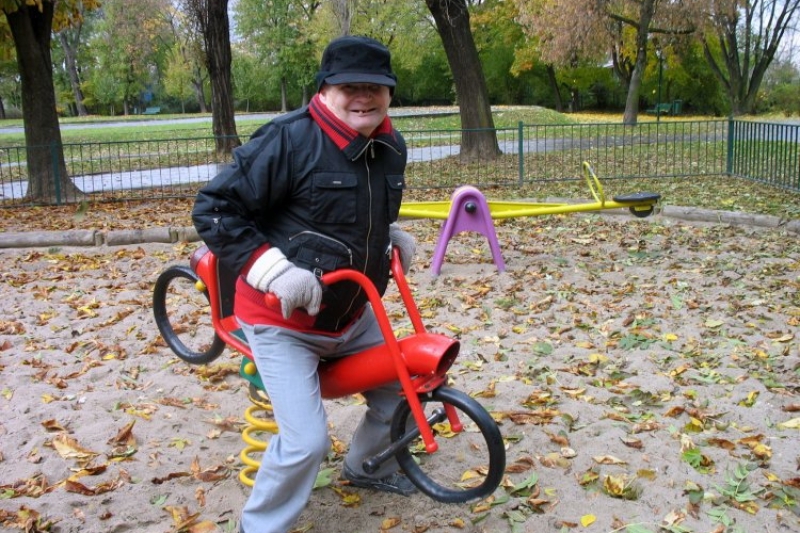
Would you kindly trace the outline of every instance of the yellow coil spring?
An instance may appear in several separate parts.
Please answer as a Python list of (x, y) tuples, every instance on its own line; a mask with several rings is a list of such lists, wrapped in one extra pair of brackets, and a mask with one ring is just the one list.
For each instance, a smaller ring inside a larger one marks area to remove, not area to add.
[(271, 417), (272, 405), (268, 403), (268, 398), (261, 392), (251, 388), (249, 398), (253, 404), (246, 409), (245, 416), (246, 426), (242, 433), (242, 439), (248, 445), (240, 452), (240, 460), (246, 465), (239, 473), (239, 481), (250, 488), (254, 485), (254, 478), (260, 465), (260, 461), (254, 458), (253, 454), (262, 454), (267, 448), (267, 442), (256, 437), (261, 433), (270, 433), (275, 434), (279, 431), (277, 424)]

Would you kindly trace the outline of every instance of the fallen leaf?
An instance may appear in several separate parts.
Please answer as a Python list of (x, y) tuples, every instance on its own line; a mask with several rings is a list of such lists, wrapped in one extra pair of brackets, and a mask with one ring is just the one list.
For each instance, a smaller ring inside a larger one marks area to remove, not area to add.
[(330, 486), (331, 489), (338, 494), (342, 501), (342, 505), (346, 507), (354, 507), (358, 506), (361, 502), (360, 496), (356, 493), (345, 490), (335, 486)]
[(603, 455), (601, 456), (594, 456), (593, 459), (596, 463), (606, 465), (625, 465), (628, 463), (625, 461), (610, 455)]
[(643, 443), (641, 439), (630, 437), (621, 437), (622, 442), (628, 447), (641, 450), (643, 447)]
[(799, 417), (787, 421), (785, 422), (779, 423), (775, 426), (779, 429), (800, 429), (800, 417)]
[(51, 441), (54, 448), (63, 459), (74, 459), (81, 464), (85, 464), (92, 460), (100, 454), (84, 448), (74, 439), (65, 433), (60, 433)]
[(42, 426), (49, 431), (53, 431), (66, 432), (66, 430), (60, 423), (53, 419), (42, 422)]
[(380, 527), (381, 531), (386, 531), (391, 529), (397, 526), (401, 523), (401, 519), (397, 517), (389, 517), (391, 518), (386, 518), (382, 520)]

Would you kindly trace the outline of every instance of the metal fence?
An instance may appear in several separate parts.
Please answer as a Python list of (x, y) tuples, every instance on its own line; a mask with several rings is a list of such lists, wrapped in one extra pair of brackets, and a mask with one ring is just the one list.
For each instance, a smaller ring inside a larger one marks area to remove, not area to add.
[(640, 178), (664, 178), (726, 173), (726, 156), (729, 122), (724, 120), (700, 121), (645, 123), (632, 127), (615, 124), (552, 125), (519, 125), (515, 128), (496, 129), (498, 142), (502, 155), (496, 159), (472, 163), (463, 162), (459, 156), (461, 131), (426, 131), (404, 132), (409, 148), (409, 167), (406, 176), (410, 188), (451, 188), (465, 184), (484, 186), (518, 186), (540, 182), (581, 179), (582, 163), (588, 160), (603, 179)]
[[(471, 162), (460, 156), (463, 130), (436, 130), (404, 131), (409, 153), (406, 177), (410, 190), (453, 189), (461, 185), (513, 188), (533, 184), (581, 179), (582, 161), (589, 161), (604, 180), (631, 178), (657, 179), (710, 175), (730, 175), (800, 192), (800, 126), (735, 120), (721, 120), (645, 122), (633, 127), (618, 124), (526, 125), (495, 130), (501, 155), (494, 159)], [(63, 144), (67, 175), (74, 186), (72, 198), (68, 191), (59, 192), (56, 202), (66, 202), (89, 198), (100, 200), (131, 199), (157, 199), (191, 197), (230, 160), (216, 156), (214, 137)], [(28, 204), (28, 146), (0, 147), (0, 207)], [(51, 164), (49, 179), (57, 185), (59, 165)], [(57, 161), (57, 150), (45, 147), (51, 161)]]
[(793, 191), (800, 191), (800, 125), (738, 121), (730, 121), (726, 169), (727, 174), (748, 179)]

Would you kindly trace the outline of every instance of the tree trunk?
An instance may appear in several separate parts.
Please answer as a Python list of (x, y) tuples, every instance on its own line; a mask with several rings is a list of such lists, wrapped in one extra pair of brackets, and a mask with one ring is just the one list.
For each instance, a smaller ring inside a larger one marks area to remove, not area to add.
[[(68, 75), (75, 100), (75, 104), (78, 116), (87, 116), (88, 112), (84, 104), (84, 97), (81, 86), (77, 65), (77, 44), (79, 41), (79, 30), (66, 29), (58, 33), (65, 56), (65, 65)], [(69, 39), (67, 33), (70, 31), (78, 31), (78, 38), (73, 41)]]
[(465, 0), (425, 0), (434, 19), (445, 50), (455, 83), (463, 131), (460, 155), (463, 160), (468, 161), (493, 159), (500, 154), (489, 101), (488, 90), (470, 27), (468, 10)]
[(212, 131), (215, 138), (217, 156), (223, 157), (230, 154), (233, 149), (241, 144), (237, 134), (236, 128), (231, 77), (231, 53), (228, 12), (227, 14), (228, 0), (182, 0), (203, 38), (205, 61), (211, 84)]
[(639, 108), (639, 95), (641, 84), (642, 76), (646, 66), (647, 56), (647, 47), (650, 25), (654, 15), (655, 7), (655, 0), (644, 0), (640, 5), (639, 24), (636, 36), (636, 55), (635, 64), (630, 79), (626, 100), (626, 104), (623, 119), (623, 124), (633, 126), (637, 125)]
[(193, 79), (191, 83), (195, 94), (195, 97), (198, 103), (199, 107), (201, 113), (205, 113), (208, 111), (206, 102), (205, 97), (203, 80), (198, 77), (197, 79)]
[(281, 94), (281, 112), (285, 114), (288, 110), (287, 91), (287, 85), (286, 78), (282, 77), (280, 82)]
[(352, 24), (356, 9), (356, 1), (352, 0), (334, 0), (331, 2), (335, 21), (337, 27), (338, 35), (341, 36), (350, 35)]
[(207, 13), (206, 24), (203, 31), (207, 65), (211, 82), (212, 130), (215, 138), (217, 155), (222, 156), (229, 155), (233, 149), (241, 144), (237, 134), (233, 101), (233, 93), (231, 79), (231, 53), (228, 12), (227, 12), (228, 0), (207, 0)]
[(625, 109), (623, 116), (623, 125), (634, 126), (638, 124), (639, 100), (639, 94), (641, 85), (642, 73), (644, 71), (646, 63), (646, 49), (639, 48), (636, 59), (636, 65), (633, 70), (627, 92)]
[[(731, 108), (731, 112), (735, 117), (744, 113), (741, 104), (741, 100), (738, 96), (743, 82), (739, 65), (739, 50), (731, 53), (729, 47), (732, 45), (738, 47), (736, 31), (736, 22), (730, 25), (733, 31), (723, 31), (718, 29), (718, 35), (722, 58), (726, 68), (724, 73), (715, 56), (711, 51), (711, 46), (707, 38), (703, 38), (704, 55), (712, 71), (725, 89)], [(725, 71), (728, 75), (726, 78)]]
[(27, 197), (31, 202), (51, 204), (78, 200), (81, 193), (73, 184), (67, 174), (57, 112), (50, 51), (52, 22), (54, 10), (54, 2), (41, 2), (41, 9), (22, 3), (15, 12), (5, 14), (14, 40), (21, 83), (22, 104), (25, 138), (27, 149), (28, 186)]
[(556, 76), (555, 69), (552, 64), (548, 64), (546, 68), (547, 76), (552, 90), (554, 94), (556, 110), (559, 112), (563, 112), (563, 102), (557, 80)]

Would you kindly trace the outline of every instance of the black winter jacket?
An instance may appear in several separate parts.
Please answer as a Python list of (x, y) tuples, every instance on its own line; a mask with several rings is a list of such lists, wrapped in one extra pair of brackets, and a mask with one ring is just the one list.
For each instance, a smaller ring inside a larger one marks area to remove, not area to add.
[[(247, 143), (234, 150), (234, 161), (199, 191), (192, 214), (193, 221), (200, 236), (226, 267), (240, 273), (255, 251), (267, 244), (279, 248), (294, 264), (319, 274), (342, 268), (353, 268), (367, 275), (382, 295), (389, 279), (389, 224), (397, 220), (404, 187), (404, 174), (407, 154), (405, 143), (399, 132), (390, 128), (369, 139), (361, 135), (344, 135), (332, 122), (318, 124), (306, 107), (268, 123), (255, 132)], [(323, 306), (312, 329), (337, 332), (359, 313), (366, 301), (365, 295), (353, 283), (343, 282), (327, 288), (323, 295)]]

